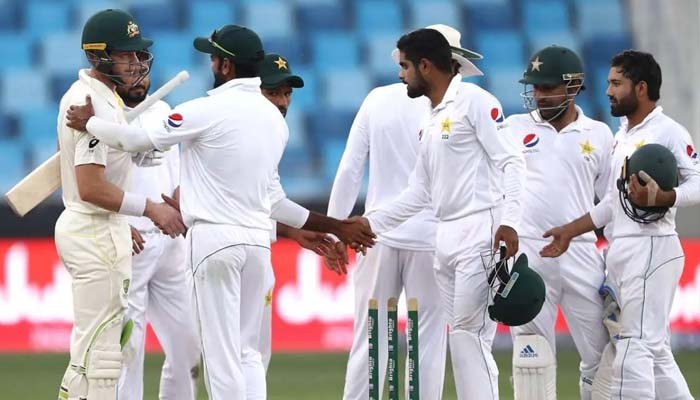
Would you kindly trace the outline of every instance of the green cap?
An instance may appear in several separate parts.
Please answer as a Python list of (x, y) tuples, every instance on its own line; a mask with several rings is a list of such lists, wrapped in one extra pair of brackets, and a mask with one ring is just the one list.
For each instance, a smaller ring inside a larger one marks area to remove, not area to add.
[(209, 38), (199, 37), (195, 38), (194, 42), (194, 46), (198, 51), (210, 54), (214, 54), (232, 59), (235, 62), (243, 64), (260, 62), (264, 56), (263, 45), (258, 35), (253, 31), (245, 27), (234, 25), (226, 25), (216, 30), (215, 30)]
[(510, 273), (510, 278), (503, 289), (496, 294), (492, 305), (488, 307), (489, 317), (493, 320), (509, 326), (519, 326), (527, 323), (533, 320), (539, 313), (545, 300), (545, 284), (541, 276), (528, 266), (528, 260), (526, 254), (521, 254), (516, 260)]
[(261, 87), (268, 89), (272, 89), (286, 82), (291, 88), (301, 88), (304, 86), (304, 82), (302, 78), (292, 73), (291, 67), (287, 59), (276, 53), (268, 53), (265, 56), (260, 66), (260, 76), (262, 83)]
[(522, 78), (519, 82), (525, 84), (549, 85), (553, 86), (568, 82), (575, 79), (583, 80), (584, 76), (582, 62), (578, 55), (571, 50), (565, 47), (555, 45), (551, 45), (535, 53), (530, 59)]
[(138, 51), (145, 50), (153, 44), (152, 40), (141, 37), (140, 29), (133, 16), (123, 10), (108, 9), (99, 12), (88, 19), (83, 29), (82, 36), (82, 49), (87, 51), (91, 50), (112, 51)]

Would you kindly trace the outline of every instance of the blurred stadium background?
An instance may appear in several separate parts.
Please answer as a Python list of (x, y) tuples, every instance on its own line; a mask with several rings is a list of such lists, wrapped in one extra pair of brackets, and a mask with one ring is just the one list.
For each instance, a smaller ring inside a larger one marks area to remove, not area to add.
[[(130, 1), (76, 0), (0, 0), (0, 158), (0, 191), (4, 192), (55, 151), (58, 100), (87, 64), (79, 43), (83, 22), (96, 11), (107, 8), (126, 8), (135, 16), (144, 35), (155, 40), (152, 78), (156, 87), (184, 68), (190, 71), (191, 79), (167, 98), (171, 105), (202, 95), (213, 84), (207, 56), (194, 52), (192, 38), (209, 35), (216, 27), (230, 22), (249, 26), (259, 33), (267, 50), (287, 56), (295, 73), (303, 77), (307, 86), (295, 91), (288, 118), (290, 141), (280, 167), (281, 179), (290, 197), (317, 211), (325, 211), (328, 194), (352, 119), (364, 96), (375, 86), (397, 81), (397, 70), (389, 55), (401, 33), (435, 23), (446, 23), (462, 31), (462, 45), (485, 55), (478, 64), (486, 76), (473, 80), (498, 96), (507, 115), (522, 112), (519, 78), (530, 53), (553, 42), (574, 49), (584, 58), (587, 89), (576, 100), (588, 115), (606, 122), (616, 132), (619, 123), (611, 117), (605, 92), (608, 63), (613, 54), (631, 47), (653, 52), (665, 73), (661, 100), (666, 112), (689, 129), (697, 147), (700, 143), (700, 101), (695, 76), (700, 67), (699, 0), (465, 0), (134, 0)], [(50, 369), (45, 378), (17, 392), (0, 391), (0, 399), (43, 398), (53, 394), (67, 357), (42, 354), (67, 351), (71, 317), (70, 281), (56, 255), (52, 239), (54, 222), (63, 207), (58, 194), (20, 221), (0, 199), (0, 353), (39, 353), (31, 356), (0, 356), (0, 384), (15, 386), (37, 368)], [(330, 352), (348, 349), (352, 334), (352, 291), (347, 279), (339, 279), (323, 269), (317, 257), (283, 241), (272, 252), (278, 278), (274, 307), (274, 350), (281, 352)], [(682, 368), (696, 395), (700, 395), (700, 248), (700, 212), (697, 208), (680, 212), (678, 222), (687, 256), (686, 267), (673, 309), (673, 345), (682, 352)], [(343, 383), (344, 355), (313, 356), (282, 356), (277, 367), (273, 358), (271, 374), (271, 398), (337, 398)], [(564, 379), (559, 381), (562, 398), (574, 397), (576, 356), (570, 350), (561, 353)], [(292, 382), (294, 362), (310, 365), (306, 378), (306, 392), (283, 392)], [(558, 324), (563, 346), (571, 345), (563, 319)], [(508, 355), (499, 353), (502, 376), (508, 378)], [(508, 350), (509, 336), (502, 329), (496, 345)], [(150, 357), (148, 373), (157, 377), (157, 355)], [(158, 351), (157, 339), (151, 334), (148, 339), (148, 349)], [(155, 399), (156, 380), (152, 378), (149, 393)], [(329, 378), (327, 369), (336, 368)]]

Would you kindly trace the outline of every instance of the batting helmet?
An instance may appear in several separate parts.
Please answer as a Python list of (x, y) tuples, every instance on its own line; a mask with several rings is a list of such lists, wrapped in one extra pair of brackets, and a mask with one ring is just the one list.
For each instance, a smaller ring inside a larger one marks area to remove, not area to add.
[[(660, 189), (668, 191), (678, 186), (678, 171), (676, 158), (670, 150), (659, 144), (652, 143), (641, 146), (631, 156), (626, 158), (621, 171), (621, 175), (617, 182), (619, 197), (622, 207), (628, 217), (639, 223), (647, 224), (660, 220), (664, 216), (670, 207), (656, 206), (645, 206), (634, 204), (629, 198), (628, 187), (632, 174), (639, 176), (640, 171), (644, 171), (657, 183)], [(647, 184), (640, 179), (640, 182), (643, 186)]]

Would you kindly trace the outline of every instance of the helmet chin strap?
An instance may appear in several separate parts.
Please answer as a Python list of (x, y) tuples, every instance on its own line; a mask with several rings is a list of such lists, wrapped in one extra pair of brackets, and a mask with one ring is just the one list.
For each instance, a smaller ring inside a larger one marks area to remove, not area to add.
[(558, 109), (559, 111), (550, 118), (544, 118), (541, 112), (542, 108), (537, 107), (536, 111), (541, 121), (551, 122), (557, 119), (565, 112), (569, 105), (573, 102), (573, 98), (567, 98), (561, 103), (555, 107), (549, 107), (543, 108), (547, 110)]

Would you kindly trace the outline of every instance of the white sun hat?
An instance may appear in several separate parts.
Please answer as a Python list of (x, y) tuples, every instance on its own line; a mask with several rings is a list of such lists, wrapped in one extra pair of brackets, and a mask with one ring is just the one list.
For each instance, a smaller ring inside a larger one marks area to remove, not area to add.
[[(453, 59), (457, 61), (460, 65), (459, 73), (464, 77), (475, 76), (480, 76), (484, 73), (476, 67), (469, 59), (483, 59), (482, 55), (473, 51), (466, 49), (461, 46), (461, 33), (454, 28), (443, 24), (436, 24), (425, 27), (425, 29), (432, 29), (440, 32), (450, 45)], [(399, 50), (395, 48), (392, 52), (392, 58), (397, 64), (399, 61)]]

